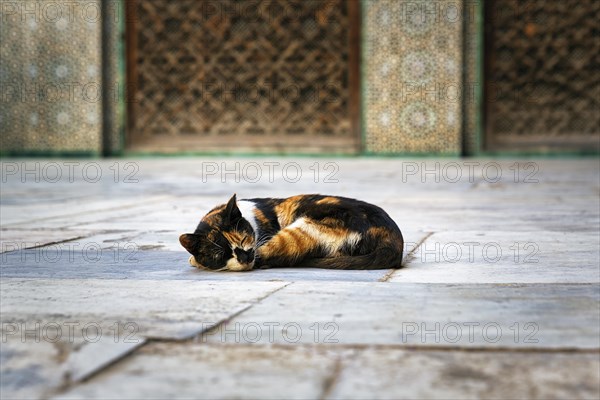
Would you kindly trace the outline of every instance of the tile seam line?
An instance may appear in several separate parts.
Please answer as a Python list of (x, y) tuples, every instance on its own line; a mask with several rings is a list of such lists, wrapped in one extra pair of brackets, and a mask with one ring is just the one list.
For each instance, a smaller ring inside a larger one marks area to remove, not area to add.
[(200, 337), (205, 332), (214, 329), (231, 320), (265, 299), (290, 285), (295, 282), (289, 282), (253, 301), (247, 306), (218, 322), (212, 327), (203, 329), (188, 337), (182, 339), (170, 338), (162, 338), (149, 336), (144, 338), (144, 342), (113, 360), (109, 363), (100, 366), (89, 373), (82, 379), (75, 381), (70, 381), (55, 390), (50, 396), (54, 397), (65, 393), (70, 389), (80, 384), (91, 380), (96, 376), (103, 372), (108, 370), (125, 360), (131, 357), (143, 348), (153, 343), (184, 343), (193, 341)]
[[(109, 234), (111, 233), (110, 230), (101, 230), (95, 232), (91, 231), (84, 235), (79, 236), (72, 238), (45, 243), (36, 244), (32, 246), (25, 247), (20, 249), (8, 251), (3, 251), (0, 248), (0, 254), (4, 254), (8, 255), (13, 253), (17, 253), (24, 250), (29, 250), (42, 248), (59, 244), (72, 242), (73, 241), (83, 239), (89, 239), (98, 236)], [(146, 232), (140, 232), (128, 238), (132, 239), (141, 235)], [(68, 230), (63, 230), (63, 232), (68, 232)], [(122, 233), (127, 233), (126, 231)]]
[(323, 386), (321, 393), (318, 397), (319, 400), (324, 400), (329, 398), (339, 379), (344, 368), (341, 355), (338, 355), (335, 361), (334, 367), (332, 372), (325, 378)]
[(449, 352), (453, 351), (462, 352), (490, 352), (488, 353), (501, 352), (528, 353), (554, 353), (577, 354), (600, 354), (600, 348), (590, 348), (566, 347), (562, 348), (558, 347), (521, 347), (499, 346), (495, 347), (477, 346), (455, 346), (447, 345), (443, 346), (429, 345), (387, 345), (355, 345), (354, 347), (358, 349), (367, 349), (371, 348), (378, 349), (386, 349), (418, 351), (442, 351)]
[(144, 204), (140, 205), (139, 203), (131, 203), (124, 206), (118, 206), (98, 209), (86, 211), (79, 212), (72, 214), (57, 215), (48, 217), (34, 219), (26, 221), (20, 222), (11, 223), (2, 225), (2, 229), (5, 230), (8, 228), (23, 226), (26, 228), (28, 224), (36, 223), (38, 222), (55, 220), (57, 219), (74, 217), (84, 215), (89, 215), (90, 213), (111, 212), (109, 211), (124, 210), (142, 207), (148, 204), (153, 204), (162, 201), (169, 198), (169, 196), (159, 196), (152, 200), (148, 201), (144, 201)]
[[(20, 249), (8, 251), (1, 251), (0, 249), (0, 254), (4, 254), (8, 255), (13, 253), (17, 253), (21, 251), (26, 250), (36, 249), (59, 244), (71, 242), (77, 240), (89, 238), (95, 236), (93, 233), (89, 235), (83, 235), (72, 238), (45, 243), (36, 243), (35, 245), (26, 247)], [(4, 242), (7, 243), (12, 243), (10, 242)]]
[[(419, 240), (419, 241), (415, 246), (406, 256), (405, 260), (406, 260), (407, 263), (409, 259), (428, 238), (432, 236), (435, 232), (427, 232), (427, 234)], [(402, 268), (396, 269), (392, 269), (387, 273), (380, 279), (379, 278), (378, 282), (387, 282), (399, 271), (407, 267), (403, 264)]]
[[(186, 342), (201, 339), (203, 334), (212, 330), (217, 329), (234, 319), (263, 301), (271, 296), (293, 284), (294, 282), (288, 282), (276, 289), (253, 301), (245, 307), (241, 309), (227, 317), (219, 321), (211, 327), (203, 330), (194, 334), (189, 337), (179, 340), (181, 342)], [(159, 339), (156, 341), (164, 341)]]
[(125, 359), (128, 358), (137, 351), (148, 344), (151, 340), (144, 338), (140, 344), (129, 349), (112, 360), (95, 368), (83, 377), (77, 380), (72, 381), (68, 375), (63, 376), (64, 383), (56, 388), (52, 389), (46, 393), (48, 395), (43, 398), (53, 398), (65, 393), (70, 389), (77, 386), (78, 384), (83, 383), (91, 379), (99, 373), (108, 369)]
[(558, 347), (524, 347), (496, 346), (498, 347), (474, 346), (428, 345), (384, 344), (361, 344), (357, 343), (341, 344), (323, 344), (303, 343), (291, 344), (271, 343), (267, 344), (257, 343), (220, 343), (207, 343), (208, 345), (218, 347), (218, 346), (267, 347), (281, 349), (306, 348), (326, 348), (333, 351), (354, 350), (360, 351), (371, 350), (396, 350), (434, 352), (432, 351), (445, 352), (478, 353), (520, 353), (524, 354), (537, 353), (548, 354), (546, 353), (559, 354), (600, 354), (600, 347), (596, 348)]

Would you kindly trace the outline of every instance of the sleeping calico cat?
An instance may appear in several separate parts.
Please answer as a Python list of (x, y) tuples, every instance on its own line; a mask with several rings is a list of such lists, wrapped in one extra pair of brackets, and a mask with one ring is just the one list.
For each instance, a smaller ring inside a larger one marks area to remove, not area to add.
[(191, 255), (189, 262), (194, 267), (218, 271), (244, 271), (259, 268), (286, 267), (310, 267), (340, 269), (377, 269), (400, 268), (403, 250), (403, 237), (395, 222), (379, 207), (354, 199), (313, 194), (293, 196), (285, 199), (271, 198), (256, 198), (236, 201), (236, 194), (224, 205), (217, 206), (202, 218), (194, 233), (182, 234), (179, 239), (181, 244)]

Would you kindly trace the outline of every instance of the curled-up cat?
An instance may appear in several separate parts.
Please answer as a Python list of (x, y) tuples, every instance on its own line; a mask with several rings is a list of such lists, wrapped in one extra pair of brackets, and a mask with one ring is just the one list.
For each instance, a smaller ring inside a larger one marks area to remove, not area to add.
[(243, 271), (260, 268), (287, 267), (308, 267), (342, 269), (377, 269), (400, 268), (403, 250), (403, 237), (398, 227), (385, 211), (375, 205), (349, 198), (311, 194), (295, 196), (283, 199), (275, 198), (260, 198), (236, 200), (236, 194), (225, 204), (216, 207), (203, 217), (194, 233), (182, 234), (179, 239), (181, 244), (191, 255), (189, 261), (192, 266), (217, 271)]

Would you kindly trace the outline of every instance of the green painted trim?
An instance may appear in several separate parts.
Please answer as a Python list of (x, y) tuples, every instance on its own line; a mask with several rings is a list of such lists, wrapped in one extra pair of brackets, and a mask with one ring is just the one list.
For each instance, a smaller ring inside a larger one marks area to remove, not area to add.
[(84, 151), (42, 150), (38, 151), (18, 150), (2, 150), (0, 153), (0, 158), (24, 158), (28, 157), (35, 158), (100, 158), (101, 154), (97, 151)]
[(149, 157), (164, 158), (187, 157), (250, 157), (254, 158), (269, 157), (277, 157), (322, 158), (328, 157), (343, 158), (355, 158), (360, 156), (362, 154), (332, 153), (290, 153), (272, 152), (262, 153), (219, 151), (196, 151), (172, 153), (149, 152), (141, 151), (135, 151), (125, 150), (123, 155), (126, 157)]
[(484, 101), (483, 97), (484, 83), (483, 79), (484, 57), (484, 20), (483, 5), (480, 1), (475, 3), (476, 33), (476, 52), (477, 50), (475, 71), (476, 77), (476, 81), (479, 82), (479, 87), (475, 94), (475, 108), (476, 112), (475, 131), (475, 144), (474, 155), (478, 155), (483, 152), (483, 137), (484, 133), (483, 126)]
[[(126, 57), (125, 50), (125, 27), (126, 23), (125, 8), (125, 0), (118, 0), (111, 3), (103, 3), (103, 11), (105, 20), (102, 25), (102, 62), (103, 78), (109, 78), (108, 85), (116, 84), (116, 104), (110, 99), (103, 101), (102, 117), (103, 123), (102, 136), (102, 151), (105, 156), (110, 157), (122, 155), (125, 141), (125, 124), (126, 112), (125, 107), (126, 97), (126, 85), (125, 78), (126, 68), (125, 61)], [(112, 87), (105, 86), (103, 82), (106, 94), (111, 93)]]
[(599, 154), (563, 153), (554, 153), (538, 154), (532, 153), (528, 155), (521, 153), (507, 154), (495, 154), (487, 153), (477, 157), (461, 156), (460, 154), (412, 153), (375, 153), (371, 152), (353, 155), (349, 154), (321, 153), (313, 153), (309, 154), (303, 153), (288, 154), (274, 153), (210, 153), (205, 153), (193, 152), (174, 154), (164, 154), (137, 152), (127, 152), (126, 157), (147, 158), (183, 158), (206, 157), (214, 157), (235, 158), (239, 157), (256, 158), (276, 157), (287, 158), (313, 158), (322, 159), (326, 158), (347, 159), (394, 159), (398, 160), (405, 159), (447, 159), (451, 160), (464, 159), (471, 159), (475, 160), (483, 158), (500, 159), (508, 159), (528, 157), (539, 159), (564, 159), (597, 158), (600, 160)]
[(383, 153), (367, 152), (362, 155), (371, 157), (372, 156), (381, 156), (387, 158), (409, 158), (413, 157), (418, 158), (442, 158), (446, 157), (455, 158), (461, 158), (461, 152), (444, 153), (418, 152), (389, 152)]
[(126, 139), (127, 115), (126, 109), (128, 95), (127, 91), (126, 70), (126, 9), (125, 0), (120, 0), (118, 5), (120, 18), (119, 20), (118, 33), (118, 45), (117, 49), (118, 55), (118, 79), (122, 86), (123, 90), (123, 97), (119, 96), (119, 101), (117, 109), (117, 117), (119, 125), (119, 139), (118, 148), (113, 151), (113, 156), (123, 155), (125, 147)]
[(573, 158), (577, 157), (584, 158), (594, 158), (600, 156), (600, 152), (595, 150), (524, 150), (523, 151), (517, 150), (484, 151), (477, 154), (477, 157), (509, 158), (522, 157), (549, 158)]
[(194, 152), (172, 153), (141, 152), (139, 151), (126, 151), (124, 155), (127, 157), (157, 158), (198, 157), (237, 157), (260, 158), (270, 157), (293, 158), (333, 158), (346, 159), (369, 158), (400, 158), (404, 157), (425, 158), (441, 158), (445, 157), (450, 158), (460, 158), (460, 154), (456, 153), (447, 153), (443, 154), (435, 153), (382, 153), (366, 152), (354, 154), (330, 153), (250, 153), (242, 152), (238, 153), (234, 152)]
[[(569, 152), (548, 152), (544, 153), (528, 152), (484, 152), (476, 157), (463, 157), (459, 154), (413, 153), (379, 153), (367, 152), (360, 154), (316, 153), (256, 153), (196, 152), (174, 153), (170, 154), (146, 152), (134, 152), (124, 151), (116, 157), (147, 158), (185, 158), (208, 157), (221, 157), (234, 158), (238, 157), (259, 158), (273, 157), (290, 158), (315, 158), (322, 159), (326, 158), (347, 159), (387, 159), (420, 158), (476, 159), (485, 157), (501, 159), (506, 158), (516, 158), (529, 157), (539, 159), (557, 159), (600, 158), (599, 153), (573, 151)], [(0, 159), (19, 158), (81, 158), (102, 159), (101, 153), (94, 151), (0, 151)]]

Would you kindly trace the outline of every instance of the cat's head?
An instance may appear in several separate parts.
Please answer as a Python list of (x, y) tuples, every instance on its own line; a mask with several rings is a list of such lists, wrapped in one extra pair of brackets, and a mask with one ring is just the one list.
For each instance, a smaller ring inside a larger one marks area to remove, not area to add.
[(236, 202), (236, 195), (234, 194), (227, 204), (216, 207), (203, 217), (195, 232), (181, 235), (179, 239), (181, 244), (191, 255), (189, 260), (191, 265), (200, 268), (215, 270), (245, 271), (253, 268), (255, 259), (255, 235), (252, 227), (248, 221), (243, 218)]

